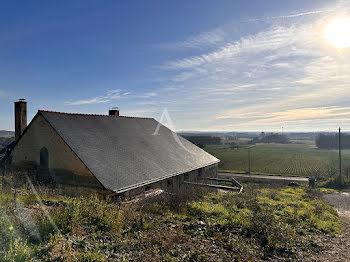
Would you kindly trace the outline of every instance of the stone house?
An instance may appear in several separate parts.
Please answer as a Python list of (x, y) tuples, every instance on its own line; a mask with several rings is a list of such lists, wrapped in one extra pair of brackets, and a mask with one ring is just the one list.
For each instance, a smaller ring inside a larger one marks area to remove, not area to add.
[(37, 169), (39, 179), (50, 178), (60, 185), (68, 185), (109, 194), (129, 196), (142, 193), (150, 189), (159, 188), (169, 191), (173, 191), (179, 188), (184, 181), (197, 181), (207, 177), (217, 177), (217, 169), (219, 160), (175, 133), (152, 118), (147, 118), (120, 116), (117, 109), (110, 110), (108, 115), (101, 115), (66, 113), (39, 110), (28, 126), (26, 118), (26, 101), (20, 100), (15, 103), (15, 124), (16, 140), (5, 160), (13, 167)]

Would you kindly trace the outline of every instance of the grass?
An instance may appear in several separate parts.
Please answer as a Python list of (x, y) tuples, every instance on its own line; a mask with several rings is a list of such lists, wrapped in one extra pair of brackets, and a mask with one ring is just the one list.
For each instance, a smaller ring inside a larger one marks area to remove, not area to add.
[[(334, 235), (340, 232), (339, 218), (336, 211), (318, 198), (320, 191), (301, 188), (289, 188), (275, 189), (268, 188), (253, 190), (249, 189), (242, 194), (232, 193), (222, 195), (210, 194), (206, 195), (200, 200), (187, 202), (185, 210), (180, 214), (166, 211), (166, 215), (189, 223), (183, 230), (194, 238), (210, 239), (225, 246), (226, 249), (235, 251), (233, 257), (237, 259), (257, 256), (256, 251), (260, 254), (277, 254), (281, 256), (293, 256), (299, 246), (309, 248), (310, 240), (306, 241), (302, 236), (312, 233)], [(145, 208), (154, 212), (155, 208)]]
[(301, 188), (286, 188), (282, 189), (263, 189), (255, 191), (253, 195), (248, 195), (247, 192), (240, 195), (234, 194), (220, 195), (212, 194), (205, 197), (203, 201), (190, 203), (189, 206), (190, 214), (199, 219), (206, 219), (215, 224), (234, 227), (241, 227), (245, 228), (247, 234), (252, 231), (251, 227), (254, 221), (253, 217), (261, 213), (269, 217), (277, 223), (286, 223), (281, 227), (286, 227), (292, 225), (300, 233), (304, 230), (334, 234), (338, 233), (340, 229), (338, 216), (336, 211), (332, 208), (313, 196), (313, 193)]
[(35, 209), (32, 202), (25, 204), (26, 208), (33, 209), (32, 216), (40, 236), (40, 241), (32, 238), (16, 215), (11, 206), (3, 207), (0, 217), (1, 247), (0, 253), (1, 261), (53, 260), (106, 261), (124, 261), (128, 260), (145, 261), (175, 261), (182, 260), (193, 261), (222, 260), (263, 259), (274, 254), (284, 257), (293, 257), (298, 251), (298, 245), (309, 249), (310, 241), (303, 238), (309, 233), (334, 235), (340, 231), (339, 220), (336, 211), (318, 199), (318, 193), (301, 188), (266, 189), (249, 189), (242, 194), (232, 193), (222, 195), (214, 194), (198, 195), (191, 199), (179, 196), (164, 195), (136, 204), (119, 206), (108, 200), (100, 200), (95, 197), (85, 198), (73, 198), (64, 205), (57, 207), (47, 207), (55, 226), (49, 220), (40, 209)]
[[(258, 144), (250, 149), (251, 161), (251, 172), (256, 173), (276, 174), (298, 176), (316, 176), (329, 178), (337, 174), (337, 166), (338, 152), (335, 150), (322, 150), (315, 148), (311, 145), (305, 144)], [(247, 149), (231, 149), (225, 145), (208, 145), (204, 149), (222, 161), (219, 164), (219, 170), (223, 171), (244, 172), (248, 170), (248, 154)], [(343, 170), (346, 171), (350, 163), (350, 150), (343, 150)]]
[(312, 236), (334, 235), (340, 232), (339, 218), (335, 210), (320, 200), (321, 190), (311, 190), (304, 188), (255, 188), (247, 186), (242, 194), (233, 193), (223, 194), (205, 193), (187, 188), (175, 195), (165, 194), (136, 203), (119, 205), (109, 199), (101, 200), (94, 196), (88, 197), (70, 198), (59, 196), (54, 191), (44, 188), (37, 188), (41, 198), (53, 202), (41, 205), (31, 191), (25, 188), (18, 188), (16, 202), (12, 199), (14, 192), (7, 188), (1, 188), (0, 199), (0, 261), (233, 261), (249, 261), (264, 260), (276, 256), (294, 259), (301, 250), (317, 251), (318, 246)]

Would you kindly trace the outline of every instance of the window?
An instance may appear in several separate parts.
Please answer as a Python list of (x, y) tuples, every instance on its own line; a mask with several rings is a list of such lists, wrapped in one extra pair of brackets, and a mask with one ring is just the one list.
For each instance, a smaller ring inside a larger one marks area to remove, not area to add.
[(48, 151), (46, 147), (42, 147), (44, 148), (41, 148), (40, 153), (40, 166), (46, 168), (50, 167), (49, 166), (49, 155)]

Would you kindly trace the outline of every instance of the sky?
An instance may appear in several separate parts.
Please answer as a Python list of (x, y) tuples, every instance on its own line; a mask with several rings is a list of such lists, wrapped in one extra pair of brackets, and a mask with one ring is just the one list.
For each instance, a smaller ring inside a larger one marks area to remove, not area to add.
[(350, 16), (350, 1), (323, 1), (303, 0), (285, 1), (275, 0), (213, 1), (209, 0), (193, 1), (184, 0), (174, 1), (155, 0), (139, 1), (130, 0), (108, 1), (99, 0), (25, 1), (13, 1), (0, 2), (0, 129), (14, 130), (13, 101), (24, 97), (28, 103), (28, 122), (40, 109), (64, 112), (107, 114), (109, 108), (118, 107), (121, 115), (151, 117), (178, 131), (279, 131), (283, 125), (284, 131), (335, 131), (339, 126), (350, 131), (350, 48), (338, 49), (324, 38), (324, 33), (328, 24), (335, 19)]

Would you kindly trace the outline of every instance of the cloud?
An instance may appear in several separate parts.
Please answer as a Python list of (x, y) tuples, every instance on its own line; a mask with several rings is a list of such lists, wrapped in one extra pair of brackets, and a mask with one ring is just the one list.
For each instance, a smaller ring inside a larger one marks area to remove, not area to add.
[(71, 101), (63, 103), (66, 105), (73, 106), (79, 105), (94, 104), (106, 103), (119, 98), (124, 97), (130, 94), (129, 92), (122, 92), (122, 90), (118, 89), (114, 90), (108, 90), (105, 96), (99, 96), (92, 98), (83, 100)]
[[(162, 101), (173, 102), (173, 108), (168, 107), (170, 113), (174, 112), (174, 121), (179, 117), (181, 124), (176, 126), (180, 129), (188, 129), (197, 130), (222, 128), (254, 130), (260, 130), (266, 128), (277, 128), (288, 123), (289, 127), (297, 130), (310, 128), (310, 123), (315, 119), (315, 125), (321, 125), (327, 127), (341, 124), (350, 128), (350, 103), (347, 98), (350, 97), (350, 49), (337, 50), (324, 40), (323, 33), (326, 23), (338, 14), (327, 11), (313, 11), (285, 16), (302, 17), (304, 19), (282, 21), (275, 20), (263, 30), (253, 34), (245, 34), (240, 39), (220, 43), (215, 50), (208, 50), (198, 55), (185, 56), (180, 59), (164, 62), (160, 68), (163, 77), (162, 82), (165, 88), (157, 91)], [(191, 121), (184, 120), (184, 115), (193, 117)], [(229, 32), (225, 32), (226, 39), (230, 38)]]
[(136, 95), (137, 98), (152, 98), (158, 95), (156, 94), (158, 93), (152, 92), (148, 92), (150, 93), (146, 93), (142, 95)]
[(246, 54), (251, 55), (255, 55), (267, 51), (274, 51), (286, 46), (291, 46), (297, 42), (297, 38), (300, 33), (297, 28), (293, 27), (287, 28), (278, 26), (273, 29), (256, 34), (241, 38), (239, 41), (227, 44), (217, 50), (216, 51), (175, 61), (170, 62), (162, 66), (163, 69), (167, 69), (174, 70), (194, 68), (205, 64), (214, 63), (222, 63), (228, 60), (232, 63), (232, 59)]
[(95, 98), (84, 100), (79, 100), (72, 102), (65, 102), (65, 105), (77, 105), (92, 104), (105, 103), (111, 101), (108, 99), (104, 99), (101, 97), (95, 97)]
[(333, 12), (336, 10), (334, 9), (330, 10), (322, 10), (316, 11), (302, 12), (288, 15), (276, 16), (260, 18), (255, 18), (247, 20), (251, 22), (260, 21), (264, 21), (274, 19), (279, 19), (294, 18), (304, 16), (316, 15), (326, 13)]

